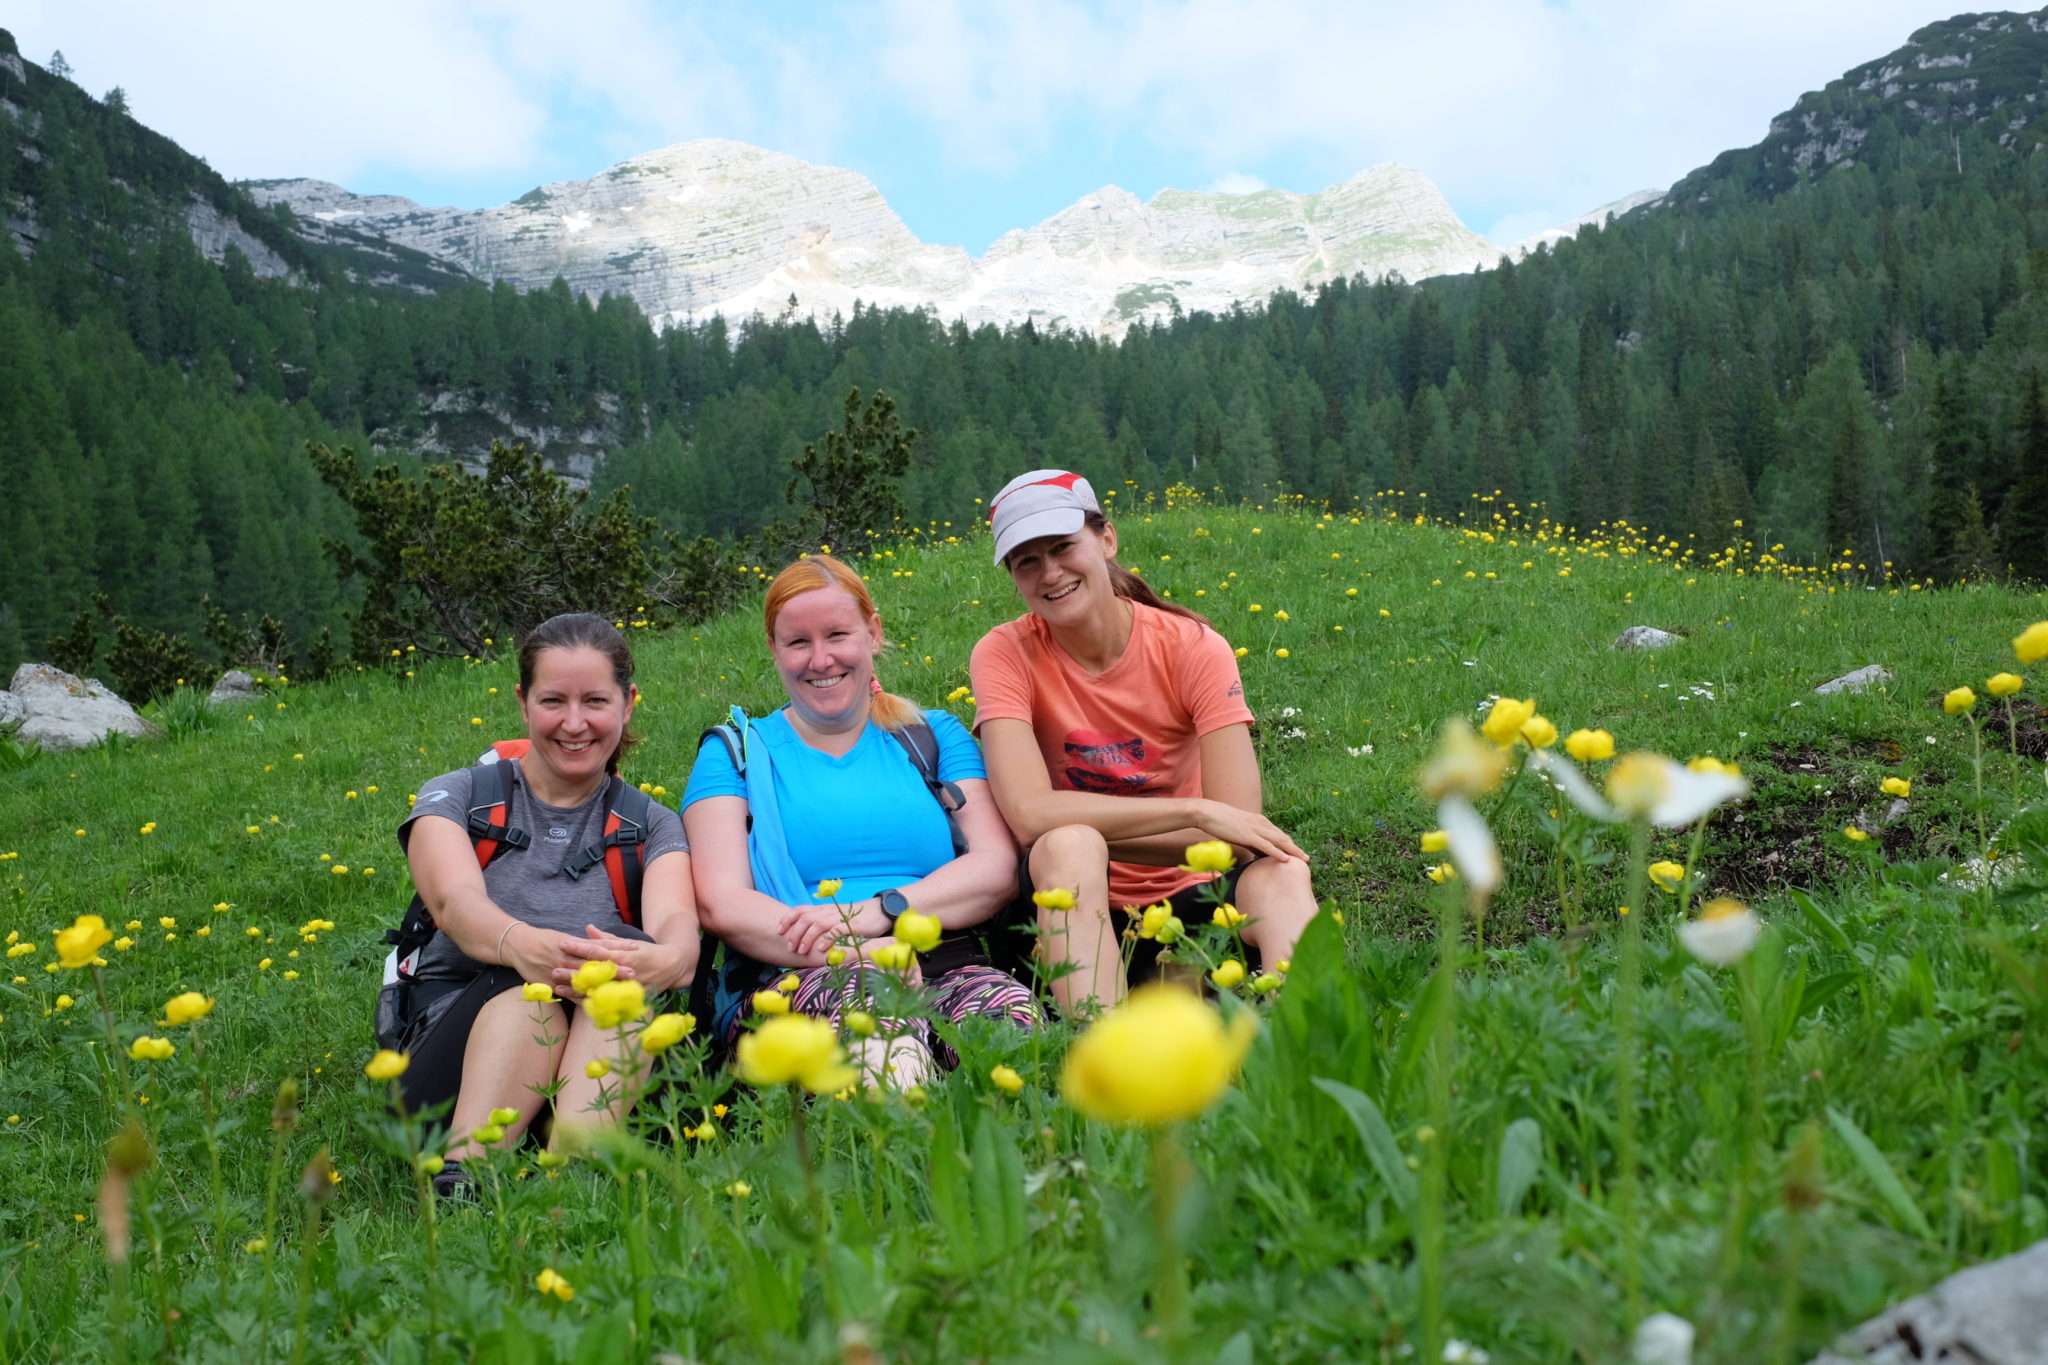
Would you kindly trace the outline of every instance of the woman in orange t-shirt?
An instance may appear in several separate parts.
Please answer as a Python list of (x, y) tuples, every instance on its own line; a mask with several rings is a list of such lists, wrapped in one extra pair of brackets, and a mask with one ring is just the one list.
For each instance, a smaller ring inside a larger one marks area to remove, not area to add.
[(1218, 888), (1248, 917), (1243, 934), (1267, 964), (1286, 959), (1317, 908), (1304, 852), (1261, 812), (1261, 786), (1235, 654), (1202, 617), (1161, 599), (1116, 560), (1117, 538), (1085, 478), (1059, 470), (1039, 470), (1014, 478), (990, 504), (996, 563), (1007, 569), (1029, 612), (987, 633), (972, 652), (971, 673), (980, 736), (995, 801), (1027, 851), (1032, 885), (1072, 890), (1076, 904), (1071, 912), (1040, 911), (1042, 967), (1072, 967), (1053, 981), (1054, 1000), (1069, 1014), (1114, 1004), (1125, 992), (1115, 907), (1171, 902), (1182, 917), (1209, 912), (1195, 892), (1209, 877), (1180, 870), (1188, 844), (1213, 839), (1232, 844), (1239, 863)]

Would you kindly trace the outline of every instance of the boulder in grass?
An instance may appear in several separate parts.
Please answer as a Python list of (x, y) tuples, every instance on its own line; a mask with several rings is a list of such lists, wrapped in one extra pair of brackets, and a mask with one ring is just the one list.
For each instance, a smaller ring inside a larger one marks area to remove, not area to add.
[(96, 680), (82, 680), (49, 664), (24, 663), (14, 673), (9, 690), (21, 703), (24, 713), (17, 738), (51, 753), (91, 746), (116, 733), (142, 739), (154, 733), (153, 729), (128, 703)]
[(1899, 1304), (1845, 1336), (1811, 1365), (1928, 1365), (1935, 1361), (1962, 1365), (2048, 1365), (2048, 1269), (2048, 1240), (2019, 1253), (1958, 1272), (1924, 1294)]
[(0, 732), (8, 732), (25, 718), (26, 710), (21, 700), (10, 690), (0, 690)]
[(208, 698), (209, 702), (215, 704), (226, 704), (239, 703), (254, 699), (257, 693), (254, 677), (245, 671), (236, 669), (224, 673), (213, 686)]
[(1894, 676), (1881, 666), (1873, 664), (1863, 667), (1819, 685), (1813, 691), (1818, 695), (1831, 695), (1838, 692), (1860, 692), (1881, 682), (1888, 681)]
[(1682, 637), (1651, 626), (1639, 625), (1625, 629), (1610, 647), (1616, 649), (1656, 649), (1678, 642)]

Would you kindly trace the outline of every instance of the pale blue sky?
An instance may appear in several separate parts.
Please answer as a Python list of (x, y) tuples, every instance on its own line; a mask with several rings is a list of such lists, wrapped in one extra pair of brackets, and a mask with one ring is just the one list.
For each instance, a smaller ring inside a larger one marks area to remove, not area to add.
[(1913, 30), (1953, 11), (1925, 0), (1443, 0), (1430, 6), (1361, 0), (1006, 0), (888, 0), (867, 6), (666, 3), (662, 0), (359, 0), (282, 5), (245, 0), (10, 0), (1, 22), (38, 63), (60, 48), (88, 90), (124, 86), (137, 116), (234, 178), (311, 176), (436, 204), (478, 207), (504, 202), (545, 181), (588, 177), (634, 154), (697, 137), (730, 137), (866, 174), (919, 237), (981, 252), (1005, 230), (1038, 222), (1109, 182), (1148, 198), (1161, 189), (1268, 185), (1317, 191), (1384, 160), (1412, 165), (1436, 182), (1468, 225), (1503, 245), (1640, 188), (1661, 188), (1728, 147), (1752, 144), (1799, 94), (1902, 45)]

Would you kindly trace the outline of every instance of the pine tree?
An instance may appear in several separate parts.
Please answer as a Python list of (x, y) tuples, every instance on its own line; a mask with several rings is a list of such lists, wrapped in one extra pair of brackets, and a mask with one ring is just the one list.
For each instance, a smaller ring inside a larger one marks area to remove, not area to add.
[(2017, 451), (2017, 477), (2008, 496), (1999, 525), (2000, 554), (2017, 577), (2048, 583), (2048, 400), (2044, 400), (2042, 380), (2038, 370), (2028, 376)]

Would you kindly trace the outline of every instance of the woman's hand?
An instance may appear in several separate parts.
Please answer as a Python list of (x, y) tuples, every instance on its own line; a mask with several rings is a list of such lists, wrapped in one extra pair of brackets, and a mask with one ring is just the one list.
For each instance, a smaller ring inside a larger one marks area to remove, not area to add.
[(1227, 842), (1256, 856), (1307, 862), (1309, 858), (1287, 833), (1262, 814), (1215, 800), (1204, 800), (1199, 805), (1197, 826), (1213, 837)]
[(892, 926), (877, 897), (850, 905), (824, 904), (789, 908), (779, 922), (778, 930), (784, 937), (793, 956), (802, 961), (833, 943), (848, 937), (870, 939), (888, 933)]
[(566, 988), (569, 977), (584, 959), (576, 953), (580, 941), (571, 936), (520, 922), (503, 935), (501, 957), (503, 964), (517, 971), (523, 981), (553, 984), (565, 998), (574, 998)]
[(584, 963), (593, 960), (609, 960), (617, 966), (617, 979), (637, 980), (649, 994), (685, 988), (693, 978), (697, 963), (696, 944), (654, 942), (611, 935), (589, 924), (582, 939), (560, 935), (569, 964), (557, 969), (553, 980), (559, 995), (569, 999), (581, 999), (571, 983), (575, 971)]

